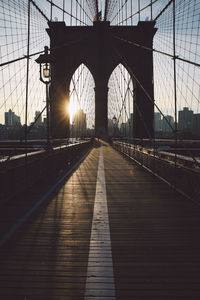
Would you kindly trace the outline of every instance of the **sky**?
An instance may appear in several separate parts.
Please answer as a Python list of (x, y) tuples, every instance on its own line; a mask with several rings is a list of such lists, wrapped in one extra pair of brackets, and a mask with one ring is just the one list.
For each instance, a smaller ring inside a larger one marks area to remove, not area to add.
[[(0, 63), (23, 57), (27, 54), (27, 13), (28, 9), (26, 0), (0, 0)], [(200, 34), (199, 30), (200, 24), (200, 1), (190, 0), (176, 0), (176, 55), (195, 62), (200, 63)], [(0, 80), (0, 123), (4, 123), (4, 113), (10, 108), (21, 117), (22, 124), (24, 122), (26, 95), (27, 75), (26, 71), (27, 65), (27, 58), (17, 62), (1, 67)], [(169, 57), (154, 52), (154, 90), (156, 103), (165, 114), (174, 114), (174, 69), (173, 60)], [(191, 64), (176, 60), (176, 66), (177, 70), (176, 74), (177, 86), (178, 110), (186, 106), (191, 108), (196, 112), (200, 112), (200, 92), (199, 88), (200, 76), (200, 69)], [(86, 0), (73, 1), (53, 0), (54, 5), (52, 11), (52, 20), (63, 21), (63, 12), (55, 6), (63, 8), (69, 13), (64, 13), (64, 20), (67, 26), (80, 26), (86, 23), (92, 25), (94, 14), (86, 7)], [(120, 25), (137, 25), (139, 20), (149, 20), (151, 16), (150, 6), (138, 14), (138, 0), (118, 1), (114, 0), (110, 2), (110, 9), (108, 16), (114, 25), (120, 23)], [(39, 80), (39, 71), (38, 66), (35, 62), (36, 56), (29, 59), (28, 98), (28, 123), (33, 122), (35, 111), (43, 109), (45, 105), (45, 87)], [(161, 51), (173, 54), (173, 18), (172, 4), (171, 4), (157, 21), (156, 26), (158, 29), (154, 39), (154, 48)], [(30, 54), (43, 50), (44, 46), (49, 44), (49, 39), (45, 29), (47, 27), (47, 21), (43, 18), (38, 10), (31, 3), (30, 32), (31, 39), (30, 46)], [(45, 14), (49, 19), (51, 14), (51, 8), (50, 1), (44, 0), (34, 0), (38, 6)], [(167, 0), (158, 0), (153, 2), (153, 19), (169, 1)], [(150, 0), (140, 0), (140, 9), (152, 2)], [(103, 10), (102, 15), (104, 16), (105, 1), (99, 1), (99, 8)], [(123, 6), (119, 14), (116, 13)], [(85, 14), (80, 7), (85, 9)], [(132, 13), (134, 18), (129, 18)], [(94, 1), (87, 1), (89, 4)], [(118, 98), (122, 97), (118, 93)], [(87, 69), (84, 74), (87, 75)], [(71, 12), (74, 17), (70, 16)]]

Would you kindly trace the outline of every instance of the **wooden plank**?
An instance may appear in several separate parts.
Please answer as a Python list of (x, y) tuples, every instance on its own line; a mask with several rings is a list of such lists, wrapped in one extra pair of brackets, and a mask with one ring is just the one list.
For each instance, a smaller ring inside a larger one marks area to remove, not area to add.
[[(171, 300), (185, 299), (195, 300), (200, 299), (200, 244), (199, 240), (200, 224), (200, 209), (192, 203), (180, 196), (175, 194), (166, 185), (138, 166), (126, 160), (107, 144), (103, 151), (111, 241), (116, 292), (116, 299)], [(105, 246), (102, 252), (101, 242), (96, 239), (90, 240), (96, 185), (99, 148), (95, 148), (77, 170), (49, 203), (41, 208), (40, 212), (30, 218), (9, 245), (0, 250), (1, 255), (0, 280), (0, 298), (7, 300), (17, 299), (50, 300), (79, 300), (84, 299), (89, 250), (89, 245), (91, 244), (92, 257), (89, 266), (92, 272), (101, 272), (101, 276), (92, 277), (90, 284), (90, 291), (94, 296), (88, 296), (87, 300), (95, 300), (95, 292), (100, 290), (98, 300), (115, 299), (107, 291), (112, 288), (112, 280), (107, 271), (110, 267), (110, 248)], [(16, 219), (14, 205), (8, 218), (9, 208), (0, 221), (3, 227), (11, 220)], [(100, 235), (102, 240), (108, 238), (108, 234), (104, 232)], [(23, 201), (19, 204), (23, 206)]]

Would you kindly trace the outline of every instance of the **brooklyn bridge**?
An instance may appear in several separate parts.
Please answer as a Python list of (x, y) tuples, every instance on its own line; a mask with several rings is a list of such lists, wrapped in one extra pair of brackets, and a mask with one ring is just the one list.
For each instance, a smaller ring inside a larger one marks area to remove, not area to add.
[(0, 184), (0, 300), (32, 300), (130, 299), (191, 300), (200, 298), (200, 244), (199, 240), (200, 226), (200, 27), (200, 0), (43, 0), (0, 0)]

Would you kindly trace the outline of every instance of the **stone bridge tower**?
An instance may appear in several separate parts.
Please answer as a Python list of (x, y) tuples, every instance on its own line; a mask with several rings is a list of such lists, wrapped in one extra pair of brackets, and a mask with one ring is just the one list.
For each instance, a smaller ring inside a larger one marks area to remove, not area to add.
[[(81, 63), (85, 64), (92, 74), (95, 82), (95, 132), (96, 136), (106, 136), (108, 131), (107, 119), (108, 111), (108, 82), (112, 72), (119, 63), (123, 64), (129, 72), (133, 80), (134, 92), (133, 103), (134, 101), (134, 122), (133, 127), (134, 133), (134, 137), (141, 138), (146, 138), (153, 137), (153, 118), (154, 106), (153, 101), (150, 101), (148, 95), (153, 99), (153, 63), (152, 52), (137, 45), (152, 48), (153, 37), (156, 31), (154, 21), (143, 22), (139, 22), (137, 26), (110, 26), (110, 22), (104, 22), (98, 21), (93, 23), (93, 26), (66, 26), (64, 22), (49, 22), (49, 27), (47, 31), (50, 37), (51, 54), (54, 60), (52, 67), (52, 81), (50, 90), (51, 106), (51, 128), (53, 138), (64, 138), (69, 136), (69, 116), (66, 115), (66, 103), (69, 103), (69, 90), (71, 78)], [(132, 44), (127, 42), (131, 40)]]

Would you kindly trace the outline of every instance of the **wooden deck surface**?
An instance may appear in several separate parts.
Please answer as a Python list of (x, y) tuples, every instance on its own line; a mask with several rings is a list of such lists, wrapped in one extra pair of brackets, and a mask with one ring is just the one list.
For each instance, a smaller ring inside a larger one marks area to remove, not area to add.
[[(100, 275), (92, 277), (92, 287), (93, 291), (100, 289), (99, 296), (89, 295), (86, 299), (110, 300), (115, 299), (146, 300), (150, 299), (171, 300), (183, 299), (187, 300), (200, 299), (200, 207), (173, 193), (167, 185), (137, 165), (129, 162), (107, 144), (103, 142), (102, 146), (103, 152), (109, 224), (115, 287), (115, 296), (109, 293), (112, 280), (108, 274), (110, 263), (106, 256), (107, 251), (105, 246), (102, 251), (102, 242), (92, 241), (93, 256), (89, 267)], [(40, 208), (37, 213), (31, 216), (7, 245), (3, 246), (0, 250), (0, 299), (5, 300), (35, 300), (65, 300), (84, 299), (88, 269), (88, 259), (91, 246), (90, 242), (100, 149), (99, 145), (93, 149), (85, 160), (48, 203)], [(14, 207), (11, 212), (1, 216), (0, 225), (5, 226), (5, 222), (9, 223), (9, 218), (14, 218)], [(108, 234), (104, 232), (106, 241)]]

